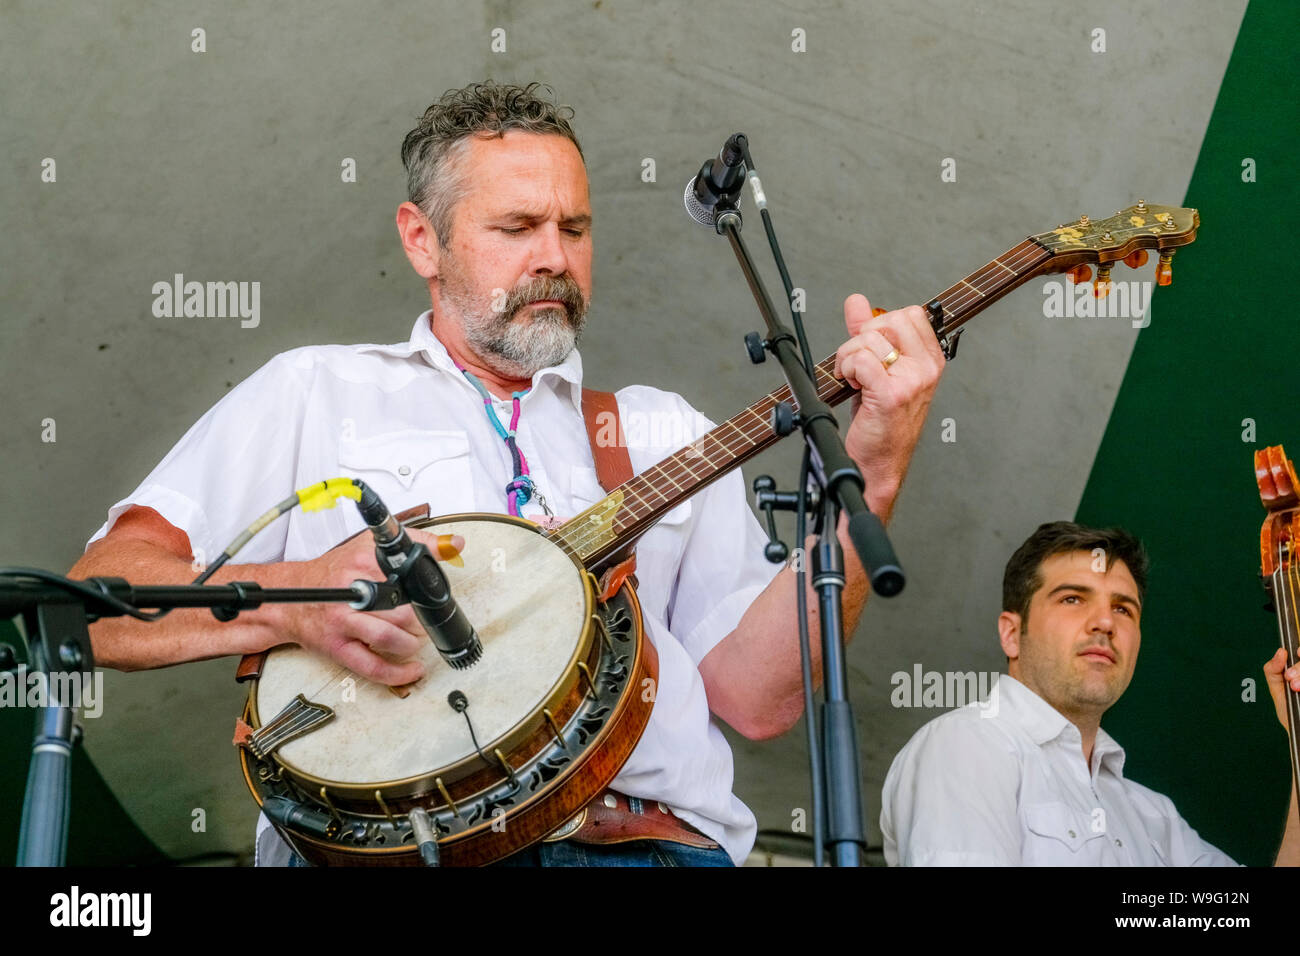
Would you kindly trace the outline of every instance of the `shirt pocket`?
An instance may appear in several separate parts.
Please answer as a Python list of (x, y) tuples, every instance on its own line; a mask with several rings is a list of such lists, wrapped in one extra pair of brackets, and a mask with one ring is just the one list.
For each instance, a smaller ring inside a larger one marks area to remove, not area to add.
[(339, 463), (344, 474), (364, 480), (381, 497), (392, 514), (419, 504), (429, 504), (432, 515), (474, 511), (471, 461), (468, 437), (464, 431), (404, 430), (379, 434), (363, 439), (342, 440), (339, 446)]
[[(1173, 848), (1176, 837), (1172, 820), (1160, 814), (1157, 808), (1147, 808), (1145, 800), (1135, 800), (1144, 835), (1150, 847), (1151, 858), (1157, 866), (1173, 866), (1175, 858)], [(1189, 865), (1181, 860), (1179, 865)]]
[(1025, 822), (1028, 833), (1023, 855), (1025, 865), (1078, 865), (1088, 861), (1079, 853), (1091, 840), (1104, 838), (1104, 831), (1094, 829), (1089, 818), (1060, 803), (1047, 803), (1027, 806), (1025, 810)]

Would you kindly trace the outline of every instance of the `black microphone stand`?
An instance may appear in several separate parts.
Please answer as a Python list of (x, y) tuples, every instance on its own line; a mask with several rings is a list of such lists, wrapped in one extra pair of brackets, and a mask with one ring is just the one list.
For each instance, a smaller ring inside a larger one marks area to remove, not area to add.
[[(887, 598), (900, 593), (906, 580), (881, 522), (864, 504), (865, 480), (845, 449), (830, 407), (820, 399), (811, 372), (811, 358), (796, 314), (799, 339), (781, 322), (741, 236), (742, 220), (737, 205), (743, 181), (716, 203), (714, 229), (727, 237), (768, 329), (766, 340), (751, 332), (746, 337), (746, 346), (755, 365), (770, 351), (779, 360), (796, 405), (782, 402), (773, 411), (773, 430), (784, 437), (798, 427), (805, 438), (807, 470), (818, 492), (811, 495), (804, 481), (796, 494), (773, 492), (769, 478), (755, 481), (759, 506), (768, 512), (769, 533), (774, 532), (771, 508), (804, 510), (810, 503), (816, 514), (817, 543), (813, 553), (813, 586), (818, 592), (824, 683), (820, 748), (825, 777), (819, 781), (817, 747), (812, 752), (816, 855), (820, 865), (823, 839), (821, 820), (826, 820), (825, 843), (836, 866), (861, 866), (866, 837), (855, 726), (848, 695), (843, 640), (842, 593), (845, 583), (844, 558), (837, 531), (840, 512), (848, 516), (848, 534), (876, 593)], [(753, 169), (746, 138), (737, 133), (748, 166)], [(775, 237), (765, 207), (763, 219), (776, 252)], [(806, 636), (807, 620), (801, 612), (801, 634)], [(767, 557), (777, 556), (769, 543)], [(795, 586), (803, 588), (801, 573)]]
[[(70, 809), (71, 751), (83, 735), (75, 717), (80, 695), (65, 694), (74, 681), (90, 680), (95, 667), (87, 625), (102, 617), (119, 616), (140, 608), (172, 609), (186, 607), (208, 607), (219, 620), (232, 621), (240, 611), (273, 602), (344, 602), (359, 610), (389, 609), (407, 600), (394, 576), (383, 582), (358, 581), (350, 588), (294, 588), (264, 589), (255, 583), (239, 582), (218, 586), (202, 585), (132, 587), (124, 579), (107, 577), (73, 581), (52, 573), (28, 569), (7, 569), (0, 577), (0, 618), (22, 616), (32, 670), (40, 674), (48, 690), (37, 717), (22, 816), (17, 861), (18, 866), (62, 866), (65, 862)], [(0, 643), (0, 672), (18, 668), (12, 647)]]

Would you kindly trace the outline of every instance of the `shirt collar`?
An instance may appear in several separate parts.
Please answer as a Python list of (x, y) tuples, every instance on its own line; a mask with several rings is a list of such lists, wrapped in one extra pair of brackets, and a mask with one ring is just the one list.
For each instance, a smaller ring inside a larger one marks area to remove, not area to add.
[(1123, 747), (1110, 735), (1103, 729), (1099, 728), (1094, 745), (1093, 756), (1094, 764), (1100, 767), (1107, 767), (1117, 776), (1121, 776), (1126, 756)]
[[(999, 707), (1007, 707), (1036, 744), (1040, 746), (1068, 733), (1073, 738), (1069, 746), (1076, 747), (1081, 746), (1081, 739), (1077, 728), (1038, 694), (1008, 674), (1001, 674), (997, 684), (997, 691), (1000, 698)], [(1126, 754), (1120, 744), (1103, 729), (1099, 728), (1093, 747), (1093, 766), (1105, 766), (1117, 775), (1121, 774)]]
[[(431, 323), (432, 310), (427, 310), (416, 319), (409, 342), (376, 348), (393, 354), (410, 355), (421, 352), (431, 365), (454, 375), (458, 380), (466, 381), (442, 343), (432, 332)], [(566, 393), (577, 412), (582, 413), (581, 396), (583, 368), (580, 354), (575, 347), (561, 363), (540, 370), (532, 377), (532, 387), (536, 388), (543, 382), (552, 381), (554, 390), (560, 394)]]
[(1041, 745), (1057, 738), (1070, 727), (1076, 729), (1072, 723), (1036, 693), (1008, 674), (1001, 674), (997, 686), (1000, 699), (999, 707), (1008, 709), (1010, 713), (1016, 716), (1035, 744)]

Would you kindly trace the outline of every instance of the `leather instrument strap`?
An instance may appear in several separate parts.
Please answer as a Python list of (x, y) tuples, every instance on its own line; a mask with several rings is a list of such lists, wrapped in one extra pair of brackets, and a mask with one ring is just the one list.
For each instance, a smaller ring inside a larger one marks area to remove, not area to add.
[[(611, 393), (582, 388), (582, 409), (598, 479), (603, 489), (608, 493), (634, 476), (619, 413), (616, 397)], [(616, 441), (612, 445), (608, 440), (608, 424), (613, 424), (616, 431)], [(602, 438), (602, 429), (607, 434)]]
[[(634, 474), (620, 417), (616, 398), (613, 393), (595, 391), (584, 387), (582, 391), (582, 410), (598, 481), (607, 495), (632, 478)], [(633, 576), (636, 566), (634, 551), (604, 572), (600, 580), (601, 600), (607, 600), (617, 592), (625, 580)]]
[[(606, 844), (658, 839), (700, 848), (717, 849), (719, 844), (679, 818), (663, 803), (647, 801), (606, 790), (546, 840), (551, 841), (566, 839), (581, 843)], [(583, 388), (582, 409), (598, 479), (607, 495), (634, 476), (615, 395)], [(635, 552), (604, 572), (600, 582), (603, 601), (612, 596), (635, 570)]]

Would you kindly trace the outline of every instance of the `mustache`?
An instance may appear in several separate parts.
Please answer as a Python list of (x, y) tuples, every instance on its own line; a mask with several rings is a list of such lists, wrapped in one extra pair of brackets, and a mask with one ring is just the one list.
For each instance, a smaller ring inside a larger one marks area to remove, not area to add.
[(522, 309), (535, 302), (550, 300), (561, 302), (565, 306), (566, 316), (572, 320), (586, 312), (587, 303), (578, 284), (568, 274), (556, 277), (541, 277), (535, 281), (511, 290), (500, 313), (505, 317), (512, 318)]
[(1082, 654), (1091, 651), (1099, 651), (1110, 655), (1114, 661), (1118, 661), (1120, 657), (1112, 642), (1108, 641), (1088, 641), (1078, 646), (1076, 650), (1076, 655)]

